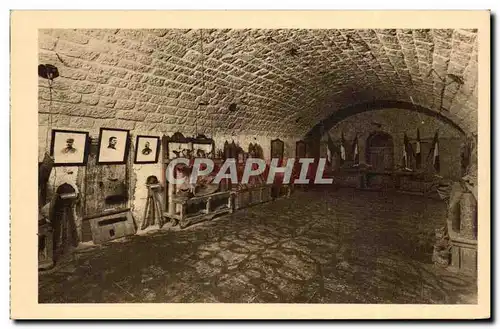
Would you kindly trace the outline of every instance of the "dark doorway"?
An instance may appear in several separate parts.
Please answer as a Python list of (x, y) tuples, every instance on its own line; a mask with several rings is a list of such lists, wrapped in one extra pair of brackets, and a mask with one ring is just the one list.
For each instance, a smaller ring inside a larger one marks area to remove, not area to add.
[(394, 169), (394, 149), (393, 140), (392, 136), (384, 132), (375, 132), (370, 135), (367, 139), (366, 148), (366, 159), (368, 163), (372, 166), (373, 170), (378, 171), (386, 171)]

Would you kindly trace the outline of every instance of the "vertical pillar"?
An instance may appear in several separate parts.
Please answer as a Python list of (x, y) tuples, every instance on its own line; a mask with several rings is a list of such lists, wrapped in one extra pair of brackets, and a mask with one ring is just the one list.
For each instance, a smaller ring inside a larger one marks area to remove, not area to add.
[(392, 137), (393, 137), (394, 149), (394, 167), (396, 168), (401, 166), (403, 159), (403, 153), (404, 145), (403, 136), (399, 136), (399, 134), (393, 134)]
[(358, 144), (359, 160), (360, 165), (361, 163), (366, 164), (366, 146), (367, 148), (366, 141), (368, 136), (363, 134), (363, 135), (358, 136)]
[(233, 213), (234, 209), (233, 204), (233, 194), (234, 193), (230, 192), (228, 198), (228, 202), (229, 212), (232, 213)]
[(211, 199), (213, 198), (209, 197), (208, 196), (206, 203), (206, 214), (209, 214), (211, 211)]

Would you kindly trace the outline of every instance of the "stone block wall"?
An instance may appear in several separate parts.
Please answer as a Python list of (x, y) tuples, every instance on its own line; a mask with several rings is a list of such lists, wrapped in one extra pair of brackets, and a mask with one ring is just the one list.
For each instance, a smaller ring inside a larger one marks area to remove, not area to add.
[[(201, 132), (215, 139), (216, 148), (222, 148), (225, 141), (233, 140), (247, 150), (249, 143), (260, 143), (266, 157), (270, 156), (270, 141), (278, 137), (285, 142), (285, 156), (294, 157), (295, 141), (301, 139), (279, 131), (278, 119), (265, 113), (252, 113), (248, 111), (229, 113), (227, 107), (234, 97), (229, 89), (214, 89), (215, 80), (219, 79), (219, 85), (224, 86), (222, 79), (207, 74), (205, 87), (201, 77), (199, 53), (188, 50), (188, 45), (162, 48), (158, 32), (142, 30), (58, 30), (39, 30), (39, 64), (53, 64), (58, 68), (59, 74), (50, 87), (48, 80), (39, 77), (39, 161), (50, 146), (50, 129), (84, 130), (89, 132), (91, 137), (98, 138), (100, 127), (128, 129), (131, 134), (130, 152), (133, 157), (136, 135), (170, 136), (177, 131), (189, 137)], [(132, 198), (129, 204), (140, 227), (147, 196), (146, 178), (151, 175), (161, 176), (161, 161), (156, 164), (132, 165)], [(50, 191), (66, 181), (77, 188), (77, 178), (83, 169), (79, 167), (58, 167), (53, 170), (49, 182)], [(242, 132), (242, 118), (252, 123)], [(197, 104), (205, 101), (209, 104), (201, 107)]]

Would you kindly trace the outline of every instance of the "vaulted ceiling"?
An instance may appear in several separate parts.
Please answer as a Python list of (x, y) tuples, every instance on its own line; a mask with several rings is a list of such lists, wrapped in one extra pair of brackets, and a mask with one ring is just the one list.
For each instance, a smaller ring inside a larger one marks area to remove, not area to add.
[[(135, 80), (148, 85), (140, 91), (161, 98), (158, 106), (167, 105), (177, 109), (166, 113), (187, 119), (177, 121), (178, 125), (204, 127), (233, 133), (303, 135), (319, 122), (341, 110), (359, 104), (383, 101), (405, 102), (413, 106), (427, 109), (453, 122), (466, 131), (477, 131), (477, 34), (476, 30), (397, 29), (369, 30), (245, 29), (159, 30), (75, 30), (77, 34), (94, 39), (85, 44), (88, 50), (96, 54), (88, 59), (104, 65), (112, 65), (134, 71), (141, 75)], [(59, 42), (54, 50), (63, 56), (72, 56), (67, 50), (68, 43)]]

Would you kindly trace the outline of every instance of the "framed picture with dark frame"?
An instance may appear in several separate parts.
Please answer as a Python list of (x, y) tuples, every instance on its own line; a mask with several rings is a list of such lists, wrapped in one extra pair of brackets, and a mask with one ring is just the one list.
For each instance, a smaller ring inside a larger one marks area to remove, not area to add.
[(98, 146), (97, 163), (100, 164), (125, 164), (127, 160), (128, 153), (130, 144), (129, 137), (129, 130), (113, 128), (101, 128), (99, 136)]
[(156, 136), (138, 135), (137, 137), (136, 135), (135, 151), (134, 164), (148, 164), (157, 163), (159, 158), (160, 148), (160, 137)]
[(307, 145), (305, 141), (301, 140), (300, 140), (296, 142), (296, 154), (295, 154), (297, 158), (303, 158), (307, 156)]
[(87, 163), (89, 152), (90, 140), (88, 132), (53, 129), (52, 134), (50, 152), (54, 159), (54, 166), (83, 166)]
[(278, 139), (275, 139), (271, 141), (271, 158), (278, 158), (282, 159), (284, 155), (284, 143), (282, 140)]

